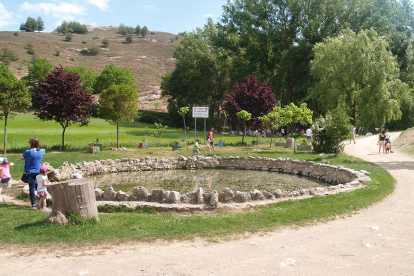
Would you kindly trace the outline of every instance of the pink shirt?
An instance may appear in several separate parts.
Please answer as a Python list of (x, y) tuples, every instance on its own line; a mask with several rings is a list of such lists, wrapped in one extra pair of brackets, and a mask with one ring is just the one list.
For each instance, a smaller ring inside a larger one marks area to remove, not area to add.
[(0, 170), (1, 172), (1, 179), (11, 178), (11, 175), (9, 170), (10, 164), (0, 164), (0, 168), (3, 168)]

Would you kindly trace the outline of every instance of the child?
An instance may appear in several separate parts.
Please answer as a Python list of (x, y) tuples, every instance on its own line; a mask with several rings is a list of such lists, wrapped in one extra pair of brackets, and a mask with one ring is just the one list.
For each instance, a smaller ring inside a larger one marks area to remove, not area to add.
[(390, 150), (391, 144), (389, 139), (387, 139), (386, 142), (386, 153), (389, 154), (390, 152)]
[(6, 157), (2, 158), (0, 158), (0, 164), (1, 176), (0, 191), (0, 195), (2, 191), (2, 187), (7, 184), (10, 180), (11, 179), (11, 175), (9, 169), (9, 167), (14, 165), (14, 163), (8, 163), (8, 161)]
[(191, 157), (193, 157), (193, 156), (197, 151), (197, 156), (199, 156), (200, 151), (201, 147), (199, 145), (200, 140), (198, 139), (196, 139), (196, 141), (193, 146), (192, 150), (192, 154)]
[(36, 176), (36, 178), (35, 182), (37, 185), (37, 190), (38, 194), (40, 197), (39, 204), (37, 205), (37, 209), (44, 211), (49, 211), (49, 210), (46, 206), (46, 198), (48, 194), (46, 186), (48, 186), (50, 182), (49, 181), (47, 177), (47, 175), (50, 171), (50, 170), (46, 165), (42, 165), (40, 169), (40, 174)]
[(206, 151), (211, 151), (210, 146), (211, 141), (209, 137), (207, 137), (206, 142), (207, 142), (206, 145)]

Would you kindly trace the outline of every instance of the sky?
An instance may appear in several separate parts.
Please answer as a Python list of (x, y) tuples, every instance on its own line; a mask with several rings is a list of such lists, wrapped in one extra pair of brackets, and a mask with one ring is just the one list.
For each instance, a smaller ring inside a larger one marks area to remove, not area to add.
[(82, 24), (97, 26), (118, 26), (122, 23), (127, 26), (136, 27), (137, 25), (146, 26), (151, 31), (156, 31), (169, 32), (175, 34), (181, 32), (194, 30), (198, 27), (202, 28), (206, 23), (210, 16), (215, 23), (221, 16), (223, 11), (222, 6), (226, 4), (227, 0), (66, 0), (62, 1), (56, 0), (31, 0), (27, 1), (15, 0), (0, 0), (0, 31), (18, 31), (21, 23), (24, 23), (28, 17), (32, 17), (36, 19), (39, 15), (45, 23), (45, 28), (44, 32), (51, 32), (65, 20), (69, 22), (76, 21)]

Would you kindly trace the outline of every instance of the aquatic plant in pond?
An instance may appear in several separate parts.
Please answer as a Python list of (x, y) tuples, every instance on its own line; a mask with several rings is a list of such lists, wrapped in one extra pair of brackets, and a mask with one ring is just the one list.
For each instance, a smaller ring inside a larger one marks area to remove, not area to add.
[(162, 189), (170, 191), (177, 191), (182, 194), (193, 191), (200, 187), (206, 192), (210, 192), (214, 190), (221, 191), (226, 187), (232, 190), (237, 191), (249, 192), (255, 189), (272, 192), (277, 189), (288, 191), (292, 191), (330, 185), (322, 181), (312, 178), (290, 174), (273, 172), (246, 170), (203, 169), (205, 170), (177, 170), (155, 171), (131, 172), (107, 174), (96, 176), (88, 176), (94, 180), (95, 187), (103, 190), (112, 186), (117, 191), (121, 190), (130, 194), (135, 186), (143, 186), (151, 193), (153, 189)]

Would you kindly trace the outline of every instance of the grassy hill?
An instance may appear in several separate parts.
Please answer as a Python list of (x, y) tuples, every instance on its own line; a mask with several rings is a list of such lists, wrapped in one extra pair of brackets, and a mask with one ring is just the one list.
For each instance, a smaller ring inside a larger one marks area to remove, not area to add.
[[(175, 67), (175, 62), (173, 58), (173, 53), (174, 45), (178, 44), (180, 40), (175, 39), (176, 35), (170, 33), (149, 31), (147, 38), (138, 37), (134, 34), (134, 39), (132, 43), (126, 43), (125, 37), (117, 33), (117, 27), (99, 27), (94, 29), (88, 34), (74, 34), (72, 41), (68, 42), (63, 35), (55, 32), (47, 33), (17, 32), (18, 36), (13, 35), (16, 32), (0, 32), (0, 49), (7, 48), (12, 50), (18, 55), (19, 59), (8, 66), (19, 79), (28, 74), (28, 69), (35, 57), (42, 58), (47, 58), (55, 65), (70, 66), (74, 67), (83, 66), (100, 74), (104, 67), (112, 63), (118, 67), (131, 69), (134, 73), (141, 96), (148, 92), (159, 88), (163, 77), (167, 73), (173, 71)], [(93, 56), (81, 54), (80, 50), (89, 48), (93, 46), (99, 46), (102, 50), (100, 54)], [(26, 44), (31, 43), (34, 47), (35, 55), (28, 54)], [(109, 41), (110, 45), (103, 48), (102, 41), (106, 37)], [(56, 51), (60, 51), (60, 56), (56, 55)], [(172, 43), (170, 38), (174, 38)]]

